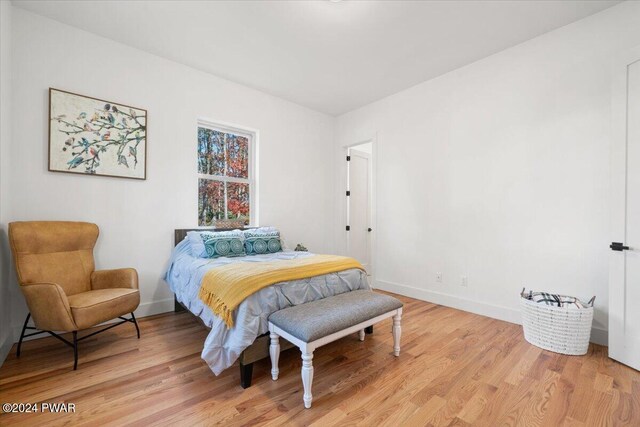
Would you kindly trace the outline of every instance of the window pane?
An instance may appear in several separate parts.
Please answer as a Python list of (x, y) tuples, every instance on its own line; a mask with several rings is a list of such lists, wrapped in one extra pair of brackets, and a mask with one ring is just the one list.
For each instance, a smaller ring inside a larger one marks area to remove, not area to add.
[(215, 175), (224, 176), (224, 141), (227, 134), (206, 128), (198, 127), (198, 172), (202, 174)]
[(227, 182), (227, 201), (228, 219), (235, 219), (248, 224), (250, 216), (249, 195), (249, 184), (243, 183), (237, 183)]
[(198, 221), (199, 226), (209, 226), (214, 225), (217, 220), (224, 219), (225, 214), (224, 199), (224, 182), (212, 180), (200, 179), (199, 184)]
[(226, 142), (227, 146), (227, 176), (239, 178), (248, 178), (249, 143), (247, 138), (231, 134), (227, 134)]

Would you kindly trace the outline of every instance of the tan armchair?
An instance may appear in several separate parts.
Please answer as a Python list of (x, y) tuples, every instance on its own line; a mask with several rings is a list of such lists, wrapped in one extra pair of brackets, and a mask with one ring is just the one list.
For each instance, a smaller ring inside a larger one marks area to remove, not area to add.
[[(139, 328), (133, 312), (138, 306), (140, 300), (137, 271), (132, 268), (95, 271), (93, 250), (99, 234), (98, 225), (80, 222), (35, 221), (10, 223), (8, 233), (19, 284), (24, 295), (30, 312), (25, 321), (17, 349), (18, 358), (24, 337), (45, 333), (49, 333), (74, 348), (74, 370), (77, 369), (77, 357), (78, 342), (90, 336), (127, 322), (133, 323), (140, 339)], [(122, 321), (78, 339), (77, 332), (115, 318)], [(53, 331), (73, 332), (73, 342), (68, 341)], [(30, 317), (34, 319), (35, 327), (28, 326)], [(121, 317), (128, 313), (132, 314), (130, 319)], [(39, 331), (24, 335), (27, 330)]]

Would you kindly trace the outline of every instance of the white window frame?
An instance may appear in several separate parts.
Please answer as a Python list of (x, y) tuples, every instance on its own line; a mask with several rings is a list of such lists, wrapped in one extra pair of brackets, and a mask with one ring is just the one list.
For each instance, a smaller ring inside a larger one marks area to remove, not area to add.
[[(222, 182), (245, 183), (249, 183), (249, 203), (250, 209), (249, 222), (249, 226), (258, 226), (258, 169), (257, 164), (258, 142), (258, 131), (246, 127), (229, 124), (207, 119), (200, 118), (197, 122), (196, 133), (196, 143), (197, 141), (198, 128), (204, 128), (224, 133), (228, 133), (247, 138), (249, 146), (248, 173), (248, 179), (197, 173), (198, 184), (196, 188), (198, 188), (200, 179), (219, 181)], [(225, 207), (225, 214), (227, 211), (227, 203), (226, 184), (224, 201)], [(198, 166), (197, 162), (198, 154), (196, 151), (196, 171), (198, 171)], [(227, 166), (225, 161), (225, 173)]]

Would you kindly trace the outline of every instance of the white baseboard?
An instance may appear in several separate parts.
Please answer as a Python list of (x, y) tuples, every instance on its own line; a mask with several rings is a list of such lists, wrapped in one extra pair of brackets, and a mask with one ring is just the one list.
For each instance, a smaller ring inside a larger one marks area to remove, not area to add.
[(138, 308), (135, 312), (136, 317), (141, 318), (158, 314), (174, 311), (174, 298), (169, 298), (167, 299), (140, 304)]
[(592, 327), (590, 339), (590, 342), (604, 346), (608, 346), (608, 331), (603, 329)]
[[(172, 311), (174, 310), (174, 299), (172, 298), (162, 300), (149, 302), (140, 304), (135, 311), (136, 318), (140, 319), (145, 317)], [(12, 327), (13, 336), (9, 338), (10, 342), (13, 343), (18, 341), (22, 330), (22, 324), (17, 325), (13, 324)], [(48, 334), (43, 334), (32, 337), (25, 338), (24, 341), (48, 337)], [(117, 319), (102, 323), (105, 325), (116, 322)], [(10, 344), (9, 349), (12, 348)]]
[[(521, 324), (521, 317), (519, 309), (515, 309), (472, 300), (453, 295), (443, 293), (380, 280), (377, 280), (374, 287), (386, 291), (453, 308), (516, 324)], [(596, 344), (608, 346), (608, 331), (597, 328), (592, 328), (590, 341)]]
[(14, 341), (11, 331), (9, 331), (10, 333), (7, 335), (2, 343), (0, 343), (0, 366), (1, 366), (9, 353), (13, 345)]

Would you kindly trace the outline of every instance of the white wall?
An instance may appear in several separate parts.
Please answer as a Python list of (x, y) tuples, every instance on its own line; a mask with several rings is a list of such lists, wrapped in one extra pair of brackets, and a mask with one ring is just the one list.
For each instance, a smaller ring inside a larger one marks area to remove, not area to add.
[(11, 84), (11, 19), (12, 7), (10, 2), (0, 2), (0, 364), (3, 362), (11, 347), (13, 340), (10, 317), (10, 299), (8, 278), (9, 264), (8, 246), (6, 236), (5, 220), (7, 207), (6, 198), (9, 187), (7, 178), (8, 168), (7, 148), (11, 138), (11, 118), (10, 111), (11, 93), (10, 88)]
[[(374, 152), (377, 156), (376, 285), (381, 288), (519, 323), (518, 294), (523, 286), (591, 298), (597, 295), (594, 341), (606, 341), (608, 295), (610, 143), (611, 65), (615, 54), (640, 43), (640, 2), (627, 2), (339, 117), (336, 132), (337, 149), (336, 163), (341, 165), (342, 147), (377, 136)], [(337, 199), (337, 221), (343, 222), (344, 197)], [(459, 286), (463, 275), (468, 276), (468, 287)], [(443, 272), (443, 283), (436, 283), (436, 272)], [(344, 232), (338, 240), (344, 243)]]
[[(268, 95), (33, 14), (14, 7), (12, 24), (14, 81), (12, 97), (13, 139), (9, 146), (11, 187), (8, 196), (7, 217), (2, 220), (82, 220), (96, 222), (102, 231), (95, 252), (98, 268), (134, 266), (140, 274), (142, 301), (139, 315), (172, 309), (172, 296), (162, 278), (173, 244), (173, 229), (197, 226), (196, 124), (199, 116), (259, 130), (259, 191), (261, 224), (278, 226), (289, 243), (301, 242), (316, 252), (332, 251), (332, 239), (327, 232), (333, 221), (331, 212), (333, 182), (331, 167), (334, 118), (310, 110)], [(47, 149), (48, 91), (49, 86), (148, 109), (148, 180), (142, 181), (47, 172)], [(25, 314), (21, 295), (16, 291), (13, 325), (18, 328)]]

